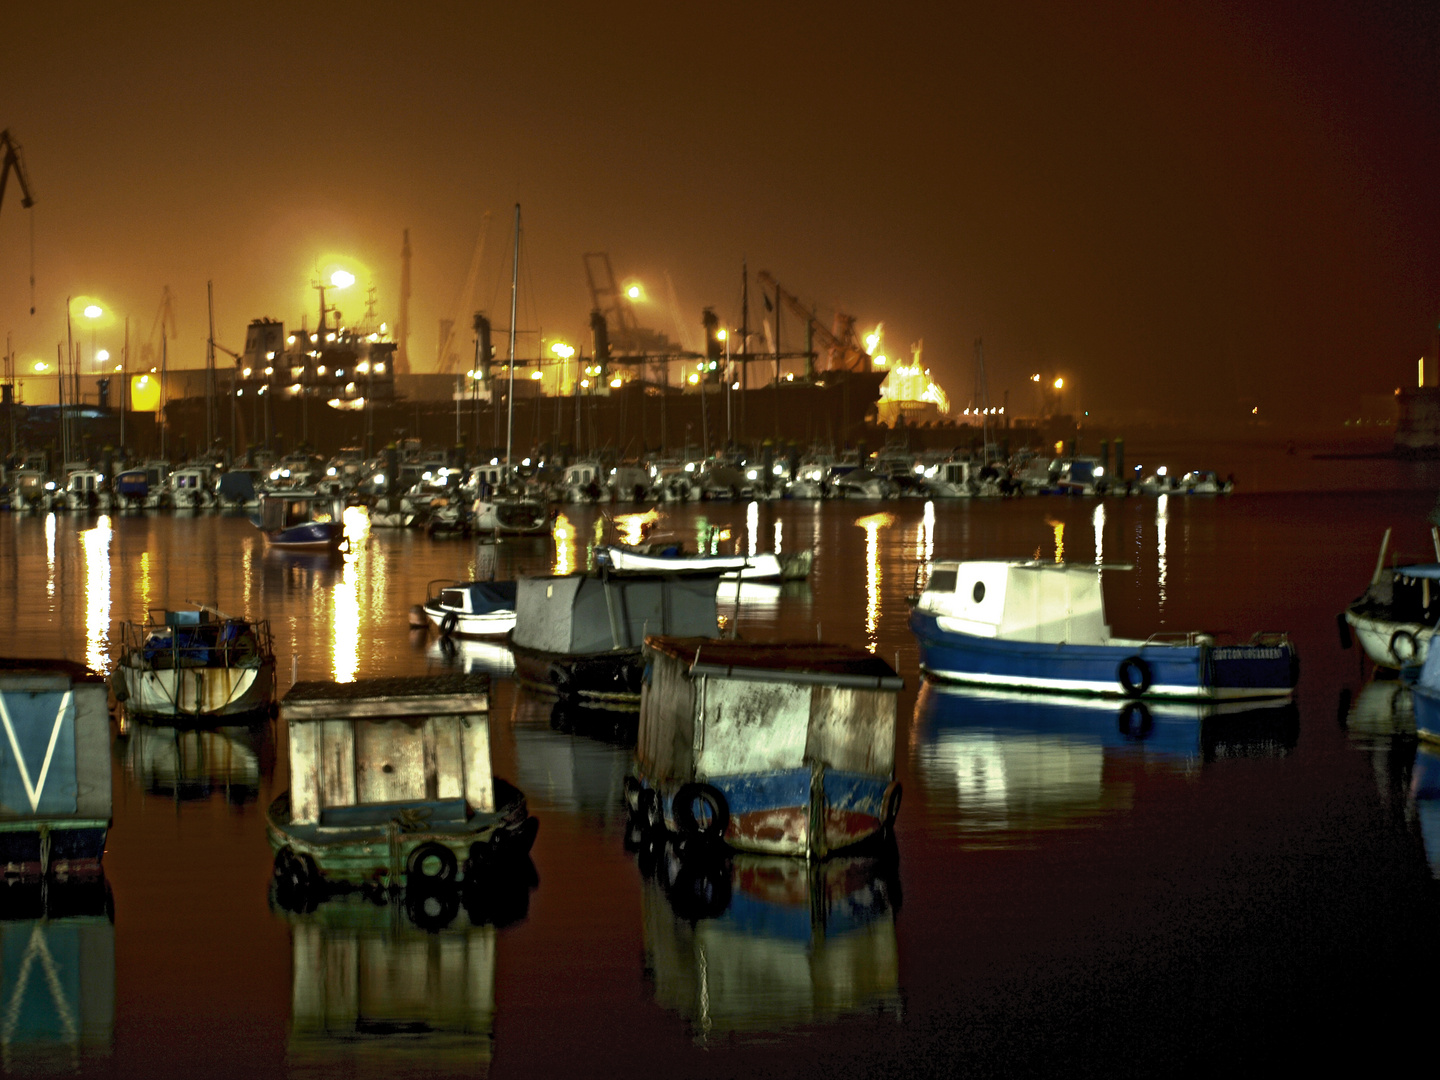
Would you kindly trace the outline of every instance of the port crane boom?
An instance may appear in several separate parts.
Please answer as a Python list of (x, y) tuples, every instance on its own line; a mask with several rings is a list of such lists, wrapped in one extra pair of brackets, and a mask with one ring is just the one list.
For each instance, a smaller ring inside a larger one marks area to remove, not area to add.
[(21, 147), (13, 141), (8, 129), (0, 131), (0, 148), (3, 148), (3, 168), (0, 168), (0, 207), (2, 207), (10, 175), (13, 169), (20, 187), (22, 208), (30, 209), (34, 202), (30, 189), (27, 175), (19, 152)]
[(830, 370), (871, 371), (871, 357), (860, 345), (855, 330), (855, 317), (841, 312), (836, 312), (834, 329), (825, 327), (795, 295), (785, 290), (768, 271), (762, 271), (756, 276), (761, 285), (774, 290), (777, 297), (809, 327), (816, 341), (827, 348)]

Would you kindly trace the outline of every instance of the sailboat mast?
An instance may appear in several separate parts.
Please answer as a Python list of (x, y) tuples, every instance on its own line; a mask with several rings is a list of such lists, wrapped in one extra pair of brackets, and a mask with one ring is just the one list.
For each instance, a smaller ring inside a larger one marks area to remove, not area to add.
[(512, 264), (512, 288), (509, 335), (509, 375), (507, 395), (507, 421), (506, 472), (508, 481), (511, 471), (511, 458), (513, 435), (513, 414), (515, 363), (518, 278), (518, 264), (520, 245), (520, 203), (515, 205), (514, 244)]

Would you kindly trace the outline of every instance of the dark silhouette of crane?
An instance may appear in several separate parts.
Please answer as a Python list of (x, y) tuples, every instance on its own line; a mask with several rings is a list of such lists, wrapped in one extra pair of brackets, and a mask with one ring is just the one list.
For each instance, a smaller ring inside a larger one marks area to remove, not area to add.
[(833, 328), (828, 328), (818, 321), (813, 311), (809, 309), (793, 294), (784, 289), (769, 272), (762, 270), (756, 277), (762, 286), (774, 290), (778, 300), (783, 303), (808, 327), (815, 340), (827, 349), (827, 366), (829, 370), (872, 371), (872, 358), (861, 346), (856, 333), (854, 316), (837, 311)]
[[(3, 166), (0, 166), (0, 209), (3, 209), (4, 197), (12, 170), (14, 172), (20, 187), (23, 208), (30, 209), (35, 204), (21, 155), (19, 144), (14, 141), (9, 131), (0, 129), (0, 150), (3, 150)], [(31, 295), (30, 314), (34, 316), (34, 259), (33, 226), (32, 222), (31, 247), (31, 270), (30, 277)]]

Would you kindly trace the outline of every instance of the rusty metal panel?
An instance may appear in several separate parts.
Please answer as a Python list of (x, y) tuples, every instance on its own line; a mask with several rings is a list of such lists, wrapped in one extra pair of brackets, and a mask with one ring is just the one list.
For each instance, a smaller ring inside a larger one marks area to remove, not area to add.
[(321, 807), (352, 806), (356, 804), (356, 761), (354, 727), (349, 721), (335, 720), (313, 725), (320, 733), (319, 776), (319, 798)]
[(461, 718), (459, 731), (464, 779), (464, 795), (471, 811), (488, 813), (494, 812), (495, 804), (490, 745), (489, 722), (487, 717), (469, 716)]
[(428, 794), (426, 798), (449, 799), (461, 797), (464, 791), (463, 767), (459, 718), (454, 716), (429, 718), (424, 727), (425, 765), (427, 794), (431, 789), (433, 777), (434, 795)]
[(420, 800), (427, 798), (423, 740), (420, 727), (403, 721), (391, 721), (383, 723), (369, 722), (355, 725), (354, 749), (355, 797), (358, 804)]
[(314, 824), (318, 822), (320, 807), (320, 735), (319, 724), (295, 724), (290, 726), (289, 735), (291, 822), (297, 825)]
[(702, 729), (696, 737), (696, 776), (718, 776), (799, 768), (804, 762), (811, 707), (811, 687), (726, 679), (704, 678)]
[(884, 775), (892, 774), (894, 769), (897, 694), (891, 691), (816, 686), (812, 698), (808, 740), (805, 752), (806, 759), (845, 771)]

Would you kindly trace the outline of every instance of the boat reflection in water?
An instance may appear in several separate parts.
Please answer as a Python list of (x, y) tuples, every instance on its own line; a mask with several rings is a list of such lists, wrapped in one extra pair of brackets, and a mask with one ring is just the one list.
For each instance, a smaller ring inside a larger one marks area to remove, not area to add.
[(290, 923), (292, 950), (292, 1007), (287, 1063), (293, 1072), (339, 1073), (362, 1077), (486, 1072), (492, 1053), (497, 927), (524, 915), (532, 882), (516, 879), (503, 898), (489, 892), (488, 901), (504, 900), (499, 907), (488, 906), (477, 893), (413, 891), (393, 901), (356, 891), (299, 906), (310, 910), (292, 911), (277, 890), (272, 890), (272, 907)]
[(1221, 757), (1281, 756), (1295, 746), (1299, 718), (1293, 702), (1271, 707), (1217, 706), (1213, 704), (1127, 701), (976, 689), (925, 682), (918, 697), (912, 738), (918, 741), (914, 765), (931, 805), (942, 812), (951, 801), (956, 827), (974, 843), (1005, 843), (1009, 833), (1070, 826), (1081, 819), (1130, 809), (1131, 788), (1126, 772), (1156, 768), (1187, 773)]
[(1411, 688), (1398, 678), (1379, 678), (1365, 685), (1353, 699), (1348, 688), (1341, 692), (1338, 716), (1351, 742), (1368, 757), (1383, 806), (1396, 821), (1404, 821), (1410, 813), (1410, 790), (1416, 751), (1416, 698)]
[(107, 881), (101, 876), (81, 880), (13, 883), (0, 890), (0, 1067), (9, 1074), (77, 1072), (111, 1053), (115, 1018), (115, 942), (112, 899)]
[(762, 1033), (861, 1013), (901, 1015), (895, 918), (900, 899), (893, 845), (879, 856), (843, 856), (817, 861), (740, 853), (724, 858), (713, 852), (685, 859), (672, 843), (641, 854), (644, 949), (658, 1004), (684, 1016), (700, 1042), (715, 1033)]
[(184, 801), (205, 799), (222, 792), (230, 803), (241, 804), (257, 800), (263, 777), (274, 773), (275, 738), (270, 723), (263, 720), (247, 725), (223, 726), (205, 730), (172, 728), (131, 722), (115, 743), (126, 778), (148, 793)]
[(512, 727), (515, 750), (517, 783), (535, 803), (550, 809), (583, 813), (587, 820), (624, 822), (623, 781), (633, 759), (636, 719), (634, 715), (557, 703), (521, 689), (516, 696)]
[(424, 650), (428, 662), (436, 667), (460, 671), (466, 674), (487, 674), (493, 679), (507, 679), (514, 676), (514, 658), (507, 645), (500, 642), (451, 637), (430, 638), (428, 632), (421, 630), (411, 631), (412, 640)]
[(1422, 741), (1416, 754), (1413, 769), (1411, 791), (1420, 832), (1432, 877), (1440, 879), (1440, 743), (1427, 739)]

